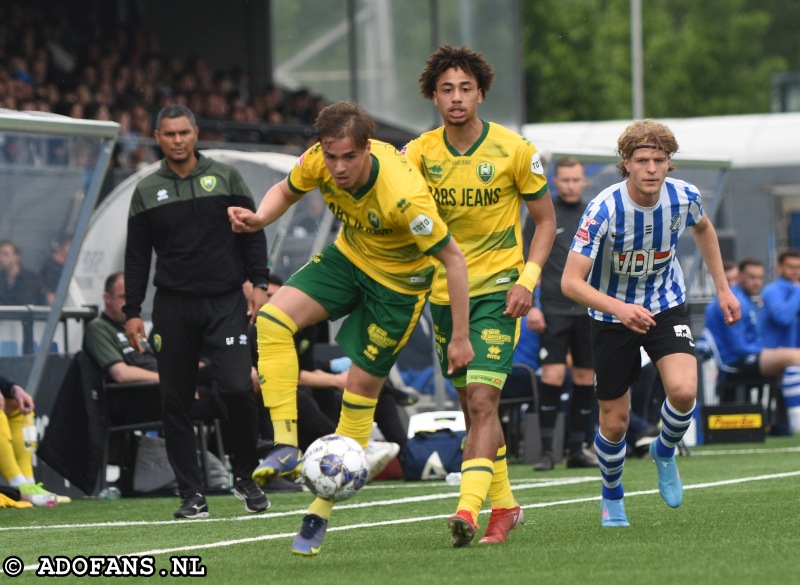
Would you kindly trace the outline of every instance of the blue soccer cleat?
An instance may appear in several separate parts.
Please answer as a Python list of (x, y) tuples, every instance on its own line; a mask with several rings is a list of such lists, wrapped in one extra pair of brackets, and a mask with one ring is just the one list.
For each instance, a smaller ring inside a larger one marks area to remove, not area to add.
[(307, 514), (302, 521), (300, 530), (293, 540), (292, 547), (292, 553), (298, 555), (310, 557), (317, 555), (321, 547), (326, 531), (328, 525), (328, 521), (315, 514)]
[(674, 456), (666, 458), (661, 457), (657, 455), (656, 446), (657, 440), (650, 443), (649, 449), (651, 457), (655, 462), (658, 472), (659, 493), (667, 505), (673, 508), (677, 508), (681, 505), (683, 498), (683, 492), (682, 483)]
[(605, 498), (601, 498), (601, 525), (604, 527), (625, 527), (630, 526), (626, 513), (624, 505), (624, 499), (613, 500)]
[(253, 472), (252, 479), (257, 483), (262, 486), (279, 477), (286, 477), (293, 479), (298, 478), (301, 472), (302, 463), (301, 459), (302, 455), (300, 451), (297, 447), (284, 444), (276, 444)]

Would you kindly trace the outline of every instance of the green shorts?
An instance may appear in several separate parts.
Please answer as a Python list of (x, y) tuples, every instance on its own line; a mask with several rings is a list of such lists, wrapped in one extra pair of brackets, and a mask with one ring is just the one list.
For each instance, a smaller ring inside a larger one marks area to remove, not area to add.
[(467, 370), (456, 371), (451, 375), (447, 375), (447, 348), (452, 332), (452, 320), (450, 306), (431, 304), (431, 311), (434, 323), (436, 350), (442, 372), (445, 377), (457, 378), (466, 374), (470, 371), (492, 372), (502, 374), (508, 374), (512, 371), (514, 349), (518, 336), (520, 320), (502, 315), (506, 307), (506, 292), (502, 291), (470, 298), (470, 340), (475, 356)]
[(381, 377), (387, 376), (417, 323), (430, 291), (418, 294), (402, 294), (379, 284), (344, 256), (335, 245), (331, 244), (313, 258), (286, 281), (285, 285), (299, 289), (322, 305), (329, 312), (332, 322), (346, 316), (336, 337), (337, 342), (346, 356), (368, 373)]

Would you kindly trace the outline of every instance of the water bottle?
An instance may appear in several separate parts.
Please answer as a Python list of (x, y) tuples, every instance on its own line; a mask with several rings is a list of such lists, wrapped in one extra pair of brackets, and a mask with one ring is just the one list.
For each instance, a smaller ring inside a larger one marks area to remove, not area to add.
[(121, 492), (117, 487), (113, 486), (109, 486), (100, 491), (98, 495), (98, 499), (111, 500), (115, 500), (121, 498)]
[(460, 486), (461, 480), (461, 472), (452, 472), (447, 475), (445, 480), (448, 486)]

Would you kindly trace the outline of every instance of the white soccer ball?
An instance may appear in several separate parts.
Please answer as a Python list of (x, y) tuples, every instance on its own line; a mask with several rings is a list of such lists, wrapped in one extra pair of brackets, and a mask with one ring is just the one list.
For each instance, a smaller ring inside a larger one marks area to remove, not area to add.
[(364, 449), (354, 440), (342, 435), (331, 434), (317, 439), (307, 449), (302, 460), (302, 476), (305, 484), (314, 494), (323, 499), (337, 501), (345, 500), (351, 497), (366, 484), (369, 466)]

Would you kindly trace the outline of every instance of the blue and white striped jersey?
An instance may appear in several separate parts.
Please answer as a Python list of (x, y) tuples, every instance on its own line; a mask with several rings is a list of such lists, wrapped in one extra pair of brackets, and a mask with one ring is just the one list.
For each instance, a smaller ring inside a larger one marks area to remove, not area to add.
[[(687, 226), (694, 226), (701, 220), (703, 213), (700, 193), (695, 186), (680, 180), (667, 177), (662, 187), (658, 203), (650, 208), (637, 205), (628, 194), (627, 180), (610, 186), (591, 201), (583, 215), (570, 249), (593, 259), (594, 263), (587, 280), (594, 288), (624, 302), (641, 305), (655, 314), (683, 303), (685, 299), (685, 287), (682, 270), (675, 255), (679, 237)], [(615, 316), (589, 308), (589, 315), (595, 319), (608, 322), (620, 322)]]

